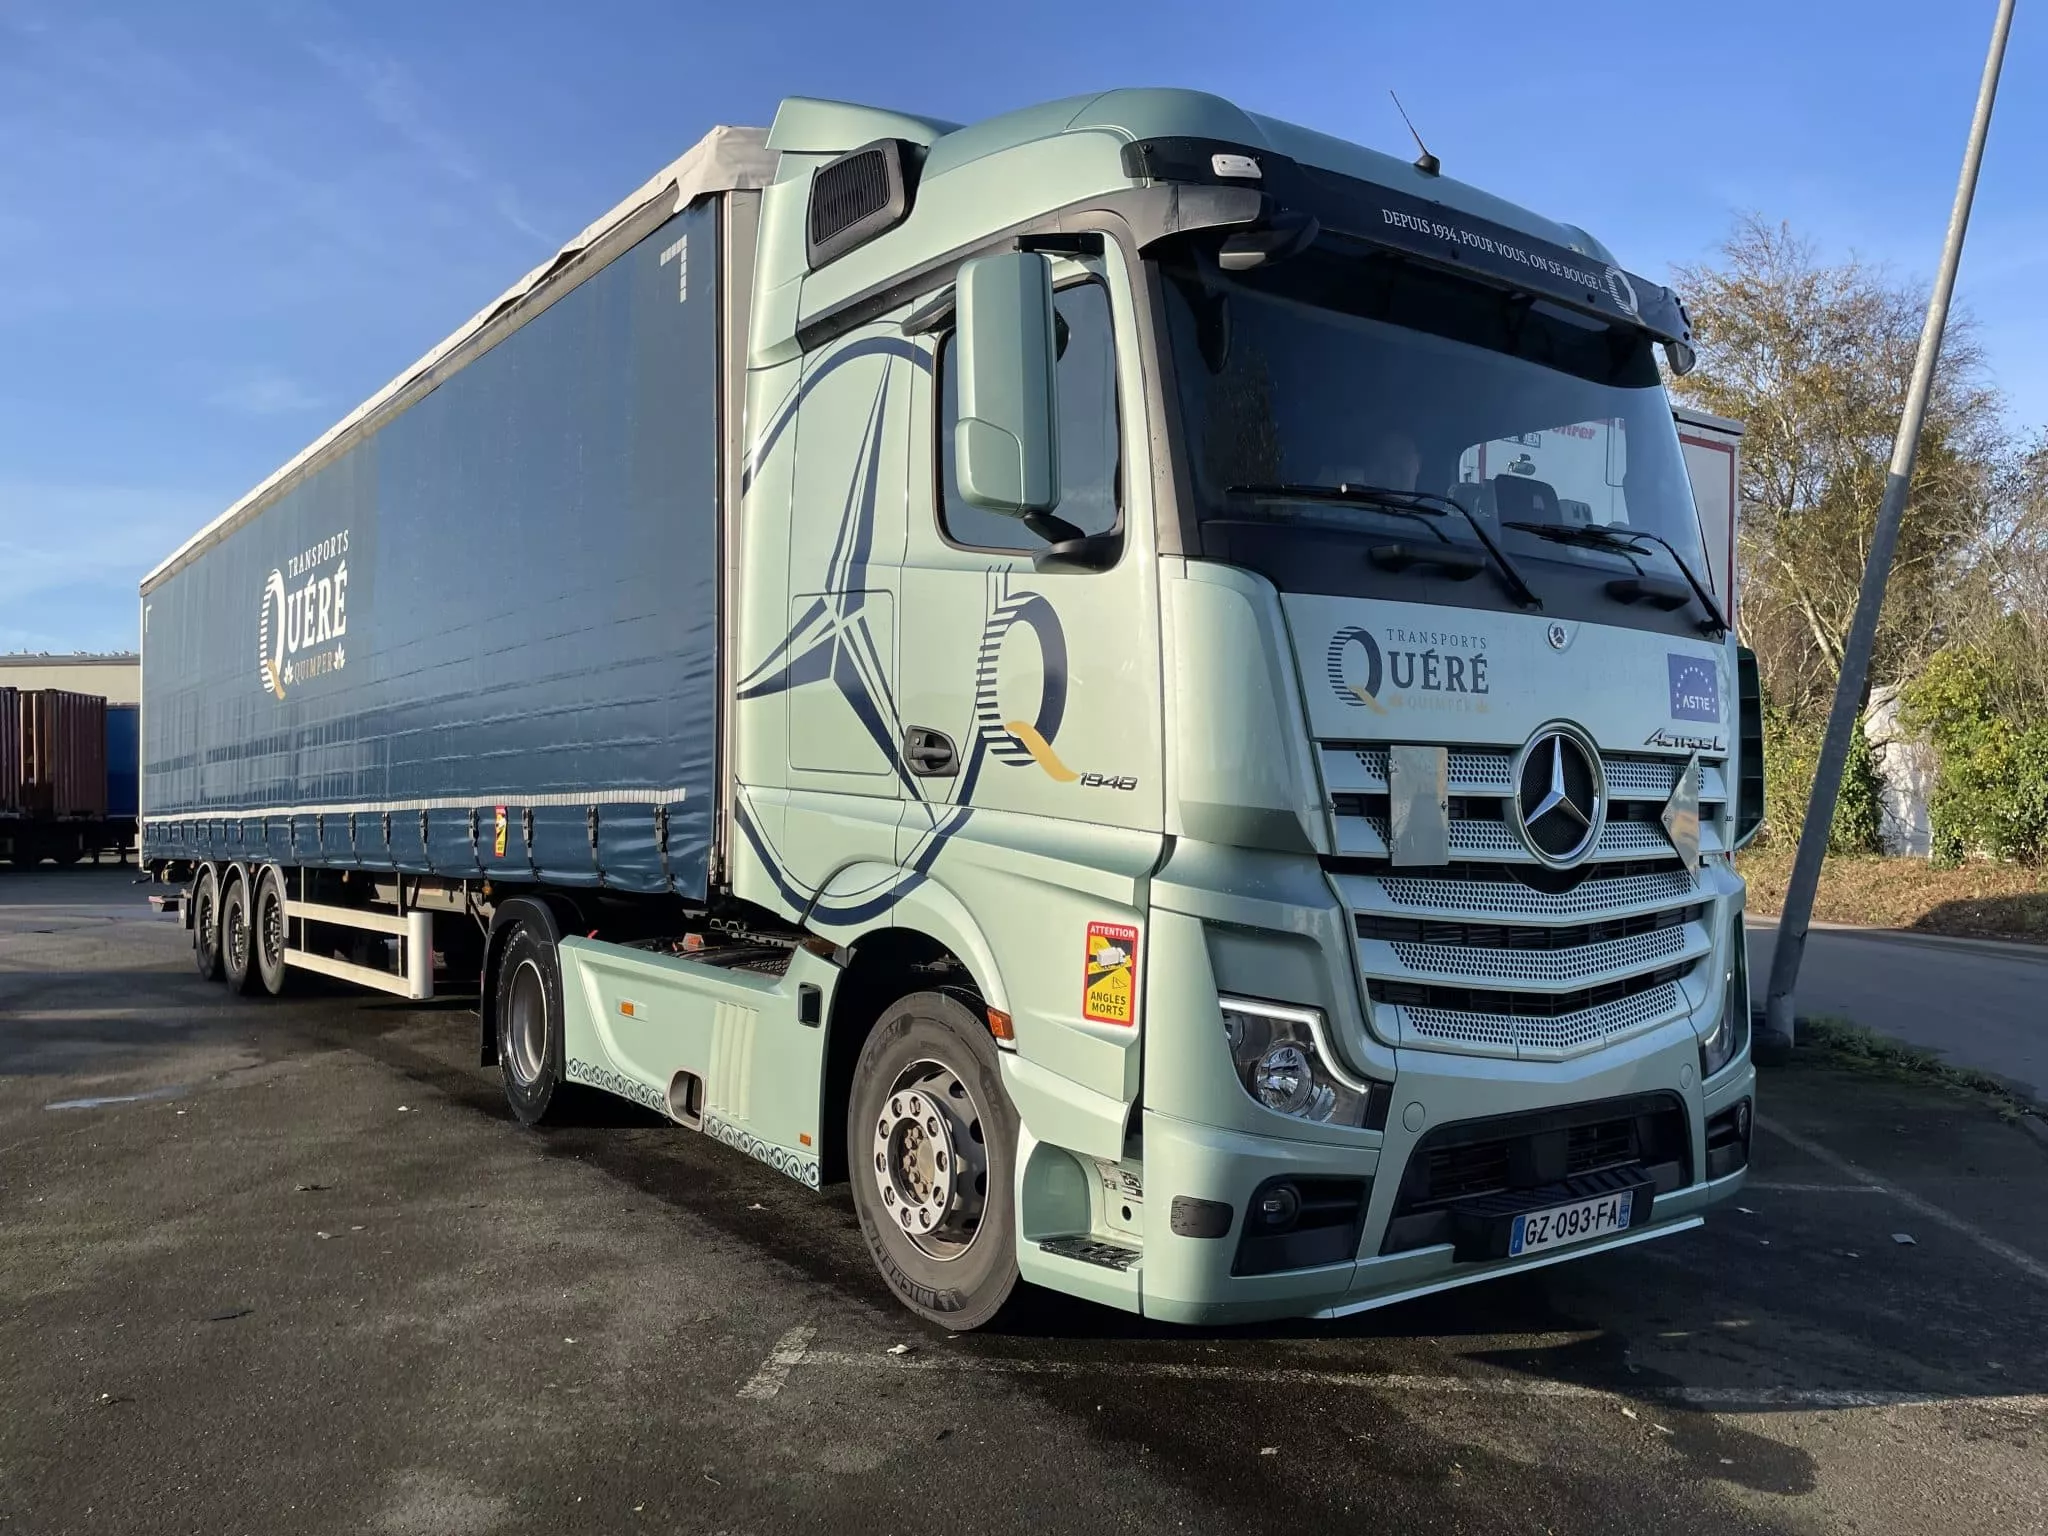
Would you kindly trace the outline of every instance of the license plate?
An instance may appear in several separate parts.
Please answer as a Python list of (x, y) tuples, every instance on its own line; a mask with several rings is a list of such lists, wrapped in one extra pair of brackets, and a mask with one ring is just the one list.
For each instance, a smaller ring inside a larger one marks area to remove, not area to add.
[(1558, 1247), (1625, 1230), (1630, 1226), (1633, 1191), (1629, 1191), (1514, 1216), (1508, 1255), (1513, 1257), (1541, 1249)]

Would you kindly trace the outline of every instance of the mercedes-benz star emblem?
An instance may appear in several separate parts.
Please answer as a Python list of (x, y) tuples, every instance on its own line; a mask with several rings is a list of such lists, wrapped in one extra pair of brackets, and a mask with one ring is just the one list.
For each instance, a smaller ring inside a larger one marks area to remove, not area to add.
[(1524, 843), (1541, 862), (1559, 868), (1577, 865), (1595, 848), (1607, 811), (1604, 775), (1597, 751), (1575, 731), (1551, 726), (1537, 733), (1524, 748), (1516, 767), (1515, 817)]

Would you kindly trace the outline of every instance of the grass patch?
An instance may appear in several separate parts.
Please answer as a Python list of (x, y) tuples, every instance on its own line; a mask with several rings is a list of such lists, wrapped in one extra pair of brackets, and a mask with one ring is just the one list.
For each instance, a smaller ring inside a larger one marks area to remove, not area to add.
[(1898, 1081), (1933, 1082), (1957, 1094), (1981, 1097), (2008, 1122), (2039, 1113), (2038, 1109), (1996, 1077), (1978, 1070), (1955, 1066), (1928, 1049), (1892, 1039), (1844, 1018), (1800, 1018), (1796, 1025), (1797, 1051), (1861, 1073)]
[[(1945, 935), (2048, 944), (2048, 868), (1974, 861), (1954, 869), (1938, 869), (1919, 859), (1863, 855), (1826, 858), (1812, 914), (1817, 921), (1899, 929)], [(1790, 848), (1754, 848), (1738, 856), (1736, 866), (1749, 884), (1748, 910), (1754, 915), (1775, 915), (1780, 911), (1794, 856)]]

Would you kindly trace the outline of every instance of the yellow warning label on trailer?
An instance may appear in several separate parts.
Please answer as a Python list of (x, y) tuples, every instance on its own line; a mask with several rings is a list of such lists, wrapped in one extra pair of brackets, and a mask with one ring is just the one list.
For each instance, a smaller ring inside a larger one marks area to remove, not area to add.
[(1129, 1026), (1135, 1021), (1135, 980), (1137, 971), (1139, 935), (1135, 926), (1098, 922), (1087, 925), (1083, 1015), (1087, 1020)]
[(499, 806), (495, 808), (495, 824), (493, 845), (495, 857), (502, 858), (506, 854), (508, 820), (506, 807)]

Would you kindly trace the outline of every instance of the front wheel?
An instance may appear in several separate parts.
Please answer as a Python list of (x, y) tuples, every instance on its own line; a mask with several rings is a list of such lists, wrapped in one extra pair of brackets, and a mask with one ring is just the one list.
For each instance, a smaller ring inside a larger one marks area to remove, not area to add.
[(1018, 1284), (1013, 1188), (1018, 1119), (1001, 1081), (998, 1052), (988, 1031), (968, 1008), (946, 995), (922, 992), (893, 1005), (868, 1036), (856, 1066), (849, 1109), (847, 1152), (855, 1205), (871, 1255), (897, 1298), (927, 1320), (957, 1331), (978, 1328), (995, 1318)]

